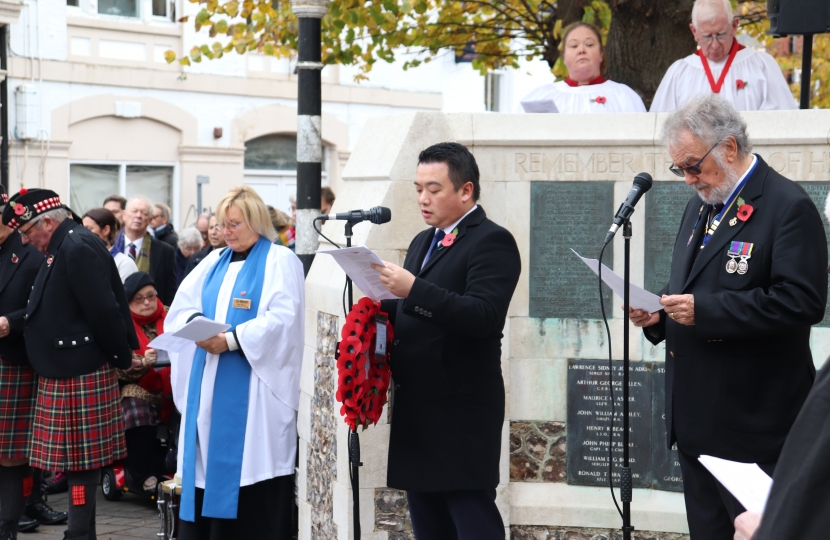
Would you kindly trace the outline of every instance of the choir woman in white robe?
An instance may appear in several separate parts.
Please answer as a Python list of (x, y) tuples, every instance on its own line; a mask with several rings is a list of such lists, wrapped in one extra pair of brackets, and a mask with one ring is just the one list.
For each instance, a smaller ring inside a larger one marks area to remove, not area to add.
[(182, 478), (182, 499), (180, 509), (180, 540), (290, 539), (297, 435), (296, 423), (303, 342), (304, 277), (302, 264), (291, 250), (271, 243), (275, 235), (266, 206), (254, 190), (244, 185), (227, 192), (216, 210), (217, 222), (229, 248), (212, 251), (183, 281), (167, 315), (164, 332), (175, 332), (198, 315), (232, 326), (225, 332), (171, 356), (173, 391), (176, 405), (183, 414), (179, 439), (178, 470)]
[(643, 102), (639, 95), (626, 85), (604, 79), (604, 51), (599, 30), (593, 25), (583, 22), (575, 22), (564, 29), (562, 57), (569, 74), (565, 80), (542, 86), (532, 91), (521, 100), (523, 109), (528, 112), (535, 104), (552, 100), (560, 113), (598, 113), (647, 112)]
[(765, 110), (788, 110), (797, 108), (796, 102), (778, 64), (771, 55), (739, 44), (735, 36), (739, 20), (734, 17), (729, 0), (697, 0), (693, 6), (690, 28), (699, 46), (695, 53), (674, 62), (663, 77), (650, 108), (650, 112), (670, 112), (682, 105), (694, 95), (717, 93), (731, 102), (738, 111)]

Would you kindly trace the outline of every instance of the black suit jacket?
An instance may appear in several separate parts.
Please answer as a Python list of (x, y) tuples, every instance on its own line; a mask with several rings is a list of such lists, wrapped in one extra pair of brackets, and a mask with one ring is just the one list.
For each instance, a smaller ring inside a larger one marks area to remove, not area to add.
[(501, 371), (501, 341), (508, 308), (521, 271), (519, 252), (512, 234), (486, 218), (484, 210), (479, 207), (462, 221), (454, 244), (434, 253), (422, 270), (421, 266), (435, 232), (433, 227), (414, 237), (403, 266), (417, 276), (407, 299), (384, 302), (383, 309), (390, 314), (395, 332), (390, 362), (395, 387), (389, 450), (387, 484), (394, 488), (419, 491), (445, 491), (495, 488), (499, 481), (499, 461), (505, 409), (504, 383)]
[(67, 219), (58, 226), (50, 240), (47, 257), (36, 278), (26, 313), (25, 340), (30, 363), (39, 375), (50, 378), (68, 378), (91, 373), (107, 362), (118, 368), (127, 369), (131, 364), (132, 351), (139, 347), (125, 292), (112, 256), (99, 238), (71, 219)]
[(150, 263), (149, 274), (153, 279), (156, 284), (156, 289), (159, 297), (164, 305), (169, 306), (172, 302), (175, 296), (178, 286), (176, 275), (176, 250), (168, 244), (151, 236), (150, 257)]
[(184, 273), (185, 278), (207, 255), (209, 255), (214, 249), (210, 244), (207, 247), (195, 253), (188, 258)]
[[(822, 220), (814, 204), (801, 187), (775, 172), (758, 156), (758, 163), (740, 196), (755, 209), (747, 221), (730, 222), (736, 215), (736, 205), (727, 213), (705, 248), (700, 251), (708, 205), (690, 243), (689, 238), (702, 203), (696, 196), (687, 205), (673, 253), (670, 281), (664, 294), (694, 294), (695, 326), (685, 326), (668, 319), (663, 311), (659, 324), (645, 329), (645, 335), (653, 344), (666, 339), (666, 413), (670, 446), (675, 440), (683, 451), (694, 456), (706, 454), (737, 461), (775, 463), (785, 439), (811, 387), (815, 374), (809, 343), (811, 325), (822, 321), (826, 304), (828, 253)], [(726, 272), (731, 240), (754, 243), (747, 274)]]
[(25, 318), (26, 308), (33, 284), (44, 259), (43, 255), (30, 245), (23, 245), (20, 234), (15, 231), (0, 245), (0, 316), (6, 317), (9, 322), (10, 334), (0, 340), (0, 357), (11, 363), (19, 365), (28, 363), (24, 338)]

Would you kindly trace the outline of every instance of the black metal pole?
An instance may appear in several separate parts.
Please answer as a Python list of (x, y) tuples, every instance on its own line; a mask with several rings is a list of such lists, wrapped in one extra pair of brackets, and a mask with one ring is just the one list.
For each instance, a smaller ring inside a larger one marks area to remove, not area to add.
[(297, 156), (297, 214), (295, 250), (297, 255), (302, 261), (306, 275), (310, 269), (319, 242), (313, 227), (314, 218), (320, 213), (322, 168), (321, 108), (321, 18), (315, 13), (305, 13), (295, 8), (295, 12), (299, 18), (298, 79)]
[[(360, 540), (361, 536), (360, 519), (359, 490), (359, 468), (362, 464), (360, 461), (360, 445), (358, 433), (350, 430), (348, 443), (349, 455), (351, 485), (353, 496), (353, 523), (354, 540)], [(347, 221), (345, 228), (346, 247), (351, 247), (351, 242), (353, 231), (353, 222)], [(350, 310), (353, 303), (353, 286), (352, 281), (347, 274), (348, 304)]]
[(623, 465), (621, 471), (621, 481), (620, 486), (623, 509), (623, 524), (622, 531), (624, 540), (631, 540), (631, 534), (635, 528), (631, 525), (631, 518), (630, 507), (632, 499), (632, 476), (629, 464), (629, 369), (630, 363), (629, 344), (630, 268), (630, 244), (632, 233), (632, 227), (629, 219), (623, 224), (624, 250), (624, 286), (623, 309), (624, 313), (623, 342)]
[(0, 141), (0, 183), (8, 193), (9, 187), (9, 139), (8, 112), (9, 104), (8, 91), (7, 54), (8, 24), (3, 24), (0, 28), (0, 69), (4, 71), (6, 75), (0, 84), (0, 130), (2, 133), (2, 141)]
[(801, 88), (800, 93), (800, 109), (810, 109), (811, 76), (811, 65), (813, 42), (813, 34), (803, 34), (802, 57)]

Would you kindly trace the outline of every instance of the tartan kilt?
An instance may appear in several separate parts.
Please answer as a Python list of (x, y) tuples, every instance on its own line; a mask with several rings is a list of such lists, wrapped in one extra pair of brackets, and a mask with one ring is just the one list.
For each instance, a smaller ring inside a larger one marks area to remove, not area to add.
[(45, 470), (60, 471), (86, 470), (100, 468), (126, 457), (124, 430), (116, 372), (112, 366), (106, 364), (93, 373), (67, 379), (55, 379), (40, 377), (34, 423), (30, 459), (31, 465)]
[(11, 459), (28, 458), (32, 434), (32, 426), (35, 409), (38, 382), (37, 376), (31, 367), (27, 365), (16, 365), (0, 359), (0, 459)]

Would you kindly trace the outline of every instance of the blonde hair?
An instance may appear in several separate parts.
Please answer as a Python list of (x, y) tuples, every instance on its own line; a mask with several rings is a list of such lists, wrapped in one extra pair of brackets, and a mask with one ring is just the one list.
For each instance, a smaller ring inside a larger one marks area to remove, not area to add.
[(276, 238), (276, 233), (270, 219), (269, 213), (262, 199), (252, 187), (242, 185), (231, 188), (228, 192), (220, 201), (216, 210), (217, 223), (221, 225), (225, 223), (225, 216), (229, 206), (236, 206), (240, 211), (246, 224), (254, 231), (272, 241)]

